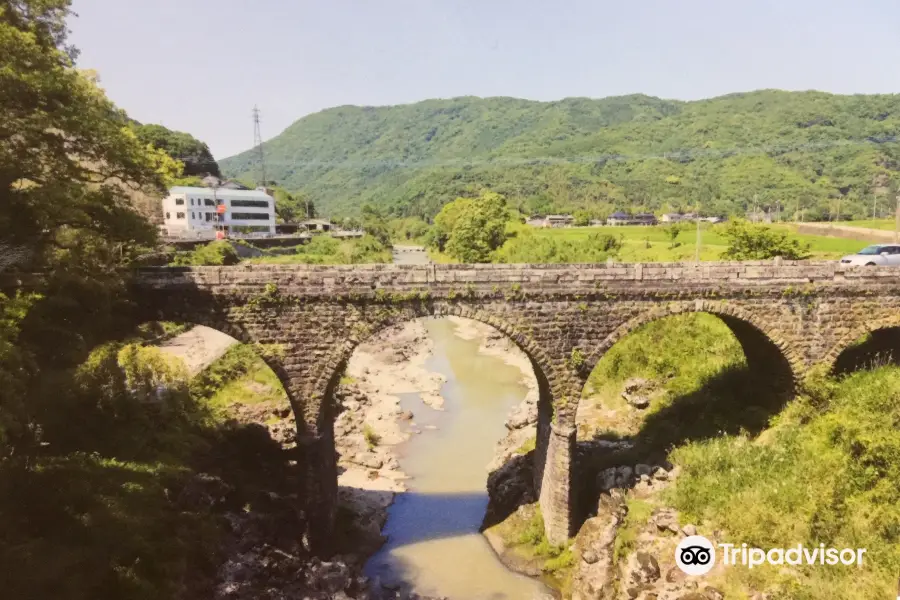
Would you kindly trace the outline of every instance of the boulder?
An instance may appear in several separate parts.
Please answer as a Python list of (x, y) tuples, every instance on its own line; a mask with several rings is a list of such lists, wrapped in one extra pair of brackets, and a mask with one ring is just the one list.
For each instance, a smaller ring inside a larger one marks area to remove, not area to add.
[(483, 530), (503, 521), (519, 507), (523, 505), (532, 503), (537, 500), (534, 490), (532, 462), (525, 456), (516, 456), (488, 476), (487, 487), (489, 500), (482, 526)]
[(650, 403), (650, 399), (646, 396), (640, 395), (630, 395), (623, 395), (624, 398), (629, 405), (635, 408), (641, 409), (645, 409), (649, 407)]
[(574, 554), (578, 557), (574, 571), (572, 583), (572, 600), (586, 600), (613, 599), (615, 590), (614, 546), (617, 532), (624, 518), (626, 511), (623, 494), (615, 490), (610, 494), (602, 496), (598, 504), (597, 516), (587, 520), (579, 531), (575, 539)]
[(627, 587), (640, 587), (646, 584), (651, 584), (655, 582), (659, 579), (661, 574), (659, 565), (657, 559), (651, 553), (643, 551), (639, 551), (629, 556), (625, 566), (623, 580)]
[(358, 454), (354, 457), (353, 462), (370, 469), (379, 469), (383, 466), (384, 462), (382, 458), (370, 452), (363, 452)]
[(673, 509), (669, 508), (660, 508), (653, 512), (652, 521), (660, 532), (669, 531), (673, 533), (681, 532), (678, 522), (677, 512)]

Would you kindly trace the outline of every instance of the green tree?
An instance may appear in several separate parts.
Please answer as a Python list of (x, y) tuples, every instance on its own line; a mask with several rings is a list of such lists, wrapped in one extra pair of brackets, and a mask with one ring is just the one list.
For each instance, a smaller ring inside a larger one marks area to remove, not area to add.
[(362, 212), (362, 227), (366, 234), (370, 235), (384, 247), (388, 248), (392, 246), (390, 231), (386, 220), (382, 214), (371, 205), (363, 205)]
[(470, 206), (475, 201), (470, 198), (459, 198), (446, 204), (435, 217), (434, 222), (428, 237), (428, 242), (430, 246), (442, 252), (445, 251), (446, 245), (455, 226), (460, 217)]
[(35, 432), (33, 408), (36, 401), (34, 376), (51, 368), (67, 368), (84, 357), (88, 349), (118, 326), (115, 307), (127, 297), (119, 268), (156, 242), (154, 227), (133, 208), (132, 195), (140, 190), (160, 194), (169, 179), (179, 173), (181, 164), (139, 140), (126, 115), (106, 98), (92, 73), (77, 71), (73, 62), (77, 52), (66, 43), (69, 0), (0, 0), (0, 234), (0, 238), (23, 258), (6, 269), (43, 272), (40, 298), (25, 304), (21, 296), (0, 298), (0, 310), (6, 323), (2, 337), (17, 348), (9, 363), (32, 366), (5, 370), (3, 377), (17, 380), (0, 385), (0, 422), (18, 422), (18, 440), (6, 433), (7, 451), (29, 447), (26, 432)]
[(275, 208), (277, 216), (282, 222), (289, 223), (300, 221), (310, 218), (316, 218), (317, 214), (315, 204), (305, 193), (291, 193), (280, 187), (274, 188), (275, 200)]
[(172, 264), (180, 266), (221, 266), (237, 264), (240, 260), (234, 247), (230, 242), (223, 240), (218, 240), (199, 246), (193, 251), (178, 253), (175, 257)]
[(573, 214), (575, 226), (585, 226), (590, 225), (591, 215), (588, 211), (584, 210), (578, 210)]
[(722, 258), (733, 260), (763, 260), (778, 257), (790, 260), (801, 260), (809, 257), (809, 244), (803, 244), (795, 238), (790, 238), (786, 232), (764, 226), (752, 224), (742, 220), (732, 220), (723, 232), (729, 243), (727, 250), (722, 254)]
[(132, 126), (139, 140), (165, 152), (170, 157), (183, 163), (185, 176), (196, 176), (200, 177), (210, 175), (221, 177), (220, 170), (207, 145), (187, 133), (170, 130), (160, 125), (154, 124), (142, 125), (134, 122)]
[(677, 238), (685, 230), (685, 224), (674, 222), (664, 227), (665, 234), (669, 238), (670, 242), (669, 248), (674, 248), (678, 246)]
[(477, 199), (459, 199), (450, 204), (460, 203), (455, 206), (446, 206), (435, 220), (437, 226), (440, 216), (441, 227), (449, 229), (446, 239), (445, 249), (448, 254), (459, 261), (468, 263), (489, 262), (492, 253), (502, 245), (506, 238), (506, 224), (509, 219), (505, 200), (501, 195), (491, 192), (485, 192)]

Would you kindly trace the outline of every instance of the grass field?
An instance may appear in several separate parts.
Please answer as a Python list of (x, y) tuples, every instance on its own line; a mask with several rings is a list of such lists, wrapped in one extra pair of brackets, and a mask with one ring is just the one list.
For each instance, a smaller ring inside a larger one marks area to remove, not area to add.
[[(619, 262), (672, 262), (693, 261), (696, 253), (696, 226), (688, 226), (678, 237), (673, 248), (664, 226), (579, 227), (548, 229), (531, 228), (524, 225), (515, 224), (510, 227), (511, 234), (518, 235), (528, 231), (538, 240), (548, 238), (558, 241), (584, 242), (590, 235), (599, 233), (612, 235), (622, 240), (623, 245), (616, 258)], [(837, 259), (844, 255), (853, 253), (865, 246), (864, 242), (833, 237), (799, 234), (795, 233), (795, 226), (788, 224), (779, 224), (772, 227), (789, 231), (792, 235), (810, 246), (811, 258), (824, 260)], [(727, 248), (727, 241), (722, 234), (723, 226), (706, 224), (701, 227), (701, 243), (700, 260), (705, 261), (721, 260), (721, 255)], [(432, 250), (429, 254), (434, 262), (443, 263), (454, 262), (450, 257)]]
[[(677, 237), (678, 247), (672, 248), (664, 226), (622, 226), (620, 227), (604, 227), (539, 229), (535, 230), (535, 235), (575, 240), (584, 239), (592, 233), (599, 232), (621, 237), (624, 243), (618, 259), (625, 262), (661, 262), (691, 260), (695, 258), (696, 240), (696, 228), (692, 225)], [(790, 231), (793, 236), (810, 245), (810, 250), (814, 258), (832, 259), (858, 250), (866, 244), (858, 241), (822, 236), (795, 234), (793, 226), (785, 224), (772, 227)], [(722, 226), (704, 224), (701, 228), (701, 260), (718, 260), (727, 247), (727, 241), (722, 234)]]

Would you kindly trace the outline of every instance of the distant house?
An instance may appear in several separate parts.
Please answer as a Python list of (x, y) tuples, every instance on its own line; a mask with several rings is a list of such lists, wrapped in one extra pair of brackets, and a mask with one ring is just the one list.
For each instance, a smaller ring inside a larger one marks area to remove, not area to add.
[(571, 215), (532, 215), (524, 222), (528, 225), (534, 227), (567, 227), (573, 225), (574, 221), (574, 217)]
[(545, 220), (546, 224), (545, 226), (552, 227), (566, 227), (571, 226), (574, 222), (574, 217), (571, 215), (547, 215)]
[(655, 215), (648, 213), (641, 213), (634, 216), (633, 220), (633, 224), (637, 225), (652, 226), (657, 225), (658, 221)]
[(223, 189), (239, 190), (247, 190), (251, 189), (236, 181), (230, 180), (220, 185)]
[(252, 232), (271, 235), (275, 233), (275, 199), (261, 190), (236, 190), (219, 188), (191, 187), (177, 186), (170, 189), (168, 196), (162, 200), (165, 227), (170, 237), (197, 237), (206, 234), (214, 235), (218, 231), (223, 232)]
[(661, 216), (661, 221), (665, 223), (675, 223), (680, 222), (684, 220), (684, 215), (680, 213), (668, 213)]
[(305, 227), (307, 231), (314, 232), (327, 232), (332, 229), (332, 225), (329, 221), (322, 219), (309, 219), (298, 222), (299, 224)]
[(611, 214), (607, 219), (606, 224), (609, 226), (619, 226), (626, 225), (630, 224), (632, 218), (630, 214), (620, 211), (618, 211)]
[(526, 224), (533, 227), (545, 227), (546, 223), (545, 216), (541, 215), (532, 215), (526, 220)]
[(592, 226), (601, 226), (605, 225), (603, 220), (595, 219), (591, 219), (589, 225)]
[(702, 220), (713, 224), (725, 222), (727, 220), (725, 217), (715, 216), (710, 216), (712, 217), (707, 217), (702, 219)]

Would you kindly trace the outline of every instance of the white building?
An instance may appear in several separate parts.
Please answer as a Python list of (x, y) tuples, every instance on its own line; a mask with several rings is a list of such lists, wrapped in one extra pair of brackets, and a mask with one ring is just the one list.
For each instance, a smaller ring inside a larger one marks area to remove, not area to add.
[(275, 199), (264, 191), (258, 190), (239, 190), (220, 188), (186, 187), (174, 187), (169, 190), (169, 194), (162, 202), (165, 227), (168, 235), (175, 237), (212, 237), (217, 229), (232, 233), (245, 233), (256, 232), (270, 234), (275, 234)]

